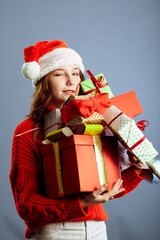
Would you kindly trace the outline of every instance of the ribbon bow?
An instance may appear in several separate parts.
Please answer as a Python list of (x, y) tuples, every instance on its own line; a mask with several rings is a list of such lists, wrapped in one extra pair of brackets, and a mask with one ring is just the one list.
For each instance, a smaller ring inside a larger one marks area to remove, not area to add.
[(147, 126), (149, 125), (149, 121), (145, 120), (142, 120), (136, 123), (136, 124), (139, 129), (143, 131), (144, 131)]
[(98, 79), (98, 81), (94, 76), (90, 71), (90, 70), (85, 71), (89, 74), (90, 78), (93, 82), (96, 88), (97, 89), (92, 89), (86, 92), (85, 94), (89, 94), (95, 91), (96, 91), (95, 95), (102, 92), (100, 90), (99, 88), (102, 88), (109, 85), (107, 84), (109, 83), (104, 83), (104, 77), (102, 76), (101, 75)]
[(92, 97), (91, 97), (88, 99), (76, 99), (70, 102), (64, 106), (61, 110), (61, 112), (64, 123), (68, 122), (70, 120), (78, 115), (82, 115), (85, 118), (87, 118), (91, 116), (95, 112), (99, 112), (97, 113), (102, 114), (110, 107), (111, 103), (109, 99), (109, 94), (107, 93), (102, 93)]

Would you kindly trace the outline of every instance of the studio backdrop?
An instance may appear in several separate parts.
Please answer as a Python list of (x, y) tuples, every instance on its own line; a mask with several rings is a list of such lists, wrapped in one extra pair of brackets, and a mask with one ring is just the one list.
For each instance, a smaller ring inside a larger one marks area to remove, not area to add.
[[(1, 136), (0, 189), (1, 193), (0, 202), (0, 239), (16, 240), (20, 240), (24, 239), (25, 226), (22, 219), (20, 219), (16, 211), (9, 181), (10, 161), (12, 138), (15, 127), (22, 121), (29, 112), (30, 101), (33, 91), (31, 81), (24, 79), (21, 73), (21, 67), (24, 62), (23, 55), (23, 49), (40, 41), (57, 39), (64, 40), (68, 46), (74, 49), (82, 56), (86, 70), (90, 69), (94, 75), (99, 73), (103, 73), (107, 80), (115, 96), (134, 90), (143, 109), (143, 113), (136, 117), (134, 121), (144, 120), (148, 120), (150, 124), (145, 131), (145, 136), (151, 141), (158, 152), (160, 152), (160, 127), (159, 129), (160, 109), (159, 104), (160, 98), (160, 0), (154, 0), (83, 0), (80, 1), (72, 0), (65, 1), (61, 0), (30, 0), (26, 1), (20, 0), (2, 0), (0, 3), (0, 22), (1, 36), (0, 41), (1, 65), (1, 87), (0, 102), (1, 106), (0, 116)], [(137, 189), (120, 199), (116, 199), (104, 204), (104, 207), (109, 216), (109, 220), (106, 222), (109, 240), (159, 240), (160, 236), (160, 216), (159, 212), (160, 194), (160, 184), (153, 184), (143, 181)], [(84, 77), (88, 78), (86, 72)]]

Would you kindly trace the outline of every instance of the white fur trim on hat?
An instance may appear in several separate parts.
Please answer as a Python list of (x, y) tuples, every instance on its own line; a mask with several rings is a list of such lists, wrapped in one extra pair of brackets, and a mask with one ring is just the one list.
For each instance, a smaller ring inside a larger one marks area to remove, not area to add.
[(30, 62), (23, 64), (22, 68), (22, 72), (25, 78), (31, 79), (32, 81), (33, 86), (35, 86), (40, 79), (50, 72), (57, 69), (62, 66), (75, 64), (79, 67), (83, 74), (84, 72), (84, 66), (82, 62), (82, 60), (80, 56), (77, 52), (70, 48), (56, 48), (56, 49), (43, 55), (43, 56), (38, 59), (38, 63), (34, 61), (35, 62)]

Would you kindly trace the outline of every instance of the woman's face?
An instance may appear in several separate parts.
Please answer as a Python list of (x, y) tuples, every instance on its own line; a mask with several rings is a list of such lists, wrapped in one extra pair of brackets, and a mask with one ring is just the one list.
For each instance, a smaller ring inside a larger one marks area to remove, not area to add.
[(52, 100), (50, 104), (51, 106), (55, 108), (59, 108), (68, 98), (71, 95), (78, 95), (79, 91), (81, 78), (80, 77), (80, 72), (79, 68), (75, 65), (65, 65), (67, 66), (63, 66), (49, 73), (46, 80), (48, 81), (50, 89), (51, 89), (52, 96)]

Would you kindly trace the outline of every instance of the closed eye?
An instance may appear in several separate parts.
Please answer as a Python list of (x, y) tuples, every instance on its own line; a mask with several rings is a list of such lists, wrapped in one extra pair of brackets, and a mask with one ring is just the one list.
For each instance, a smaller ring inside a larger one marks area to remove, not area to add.
[(58, 74), (55, 74), (55, 76), (62, 76), (64, 74), (60, 73), (56, 73)]

